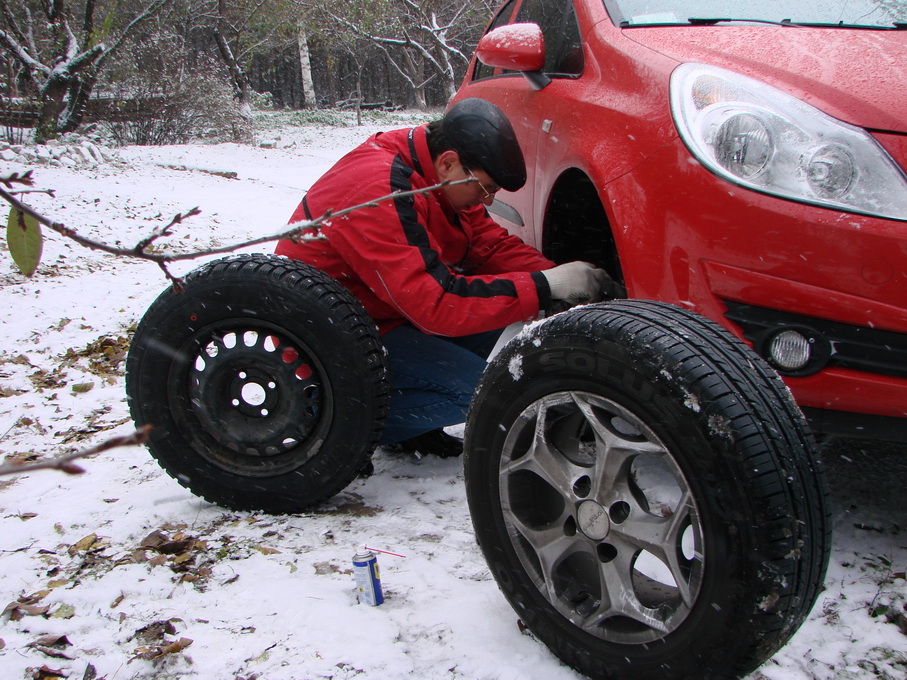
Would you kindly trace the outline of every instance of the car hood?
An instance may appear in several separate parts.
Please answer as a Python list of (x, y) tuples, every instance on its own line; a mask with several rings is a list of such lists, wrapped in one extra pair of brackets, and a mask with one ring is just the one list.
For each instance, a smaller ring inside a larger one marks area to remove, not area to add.
[(623, 29), (625, 37), (680, 62), (701, 62), (735, 70), (784, 90), (835, 117), (861, 127), (885, 131), (907, 132), (907, 31), (860, 30), (837, 28), (754, 26), (719, 26), (705, 27), (668, 27)]

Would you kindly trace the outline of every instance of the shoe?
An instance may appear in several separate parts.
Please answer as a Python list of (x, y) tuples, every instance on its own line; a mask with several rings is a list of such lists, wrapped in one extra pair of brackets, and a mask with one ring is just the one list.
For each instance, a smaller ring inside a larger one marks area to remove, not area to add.
[(448, 434), (442, 430), (437, 429), (400, 442), (394, 446), (398, 451), (413, 453), (417, 452), (426, 455), (434, 455), (440, 458), (449, 458), (461, 456), (463, 452), (463, 441)]

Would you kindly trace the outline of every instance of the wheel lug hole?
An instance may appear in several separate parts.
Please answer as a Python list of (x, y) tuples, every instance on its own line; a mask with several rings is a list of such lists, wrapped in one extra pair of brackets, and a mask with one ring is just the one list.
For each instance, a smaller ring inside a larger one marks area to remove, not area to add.
[(573, 517), (569, 517), (564, 524), (563, 530), (565, 535), (571, 537), (576, 535), (577, 531), (577, 525), (575, 520)]
[(609, 516), (612, 522), (616, 524), (619, 524), (625, 521), (629, 517), (631, 510), (630, 505), (624, 501), (617, 501), (610, 506), (609, 511)]
[(573, 490), (575, 495), (580, 498), (584, 498), (588, 496), (591, 491), (592, 482), (589, 477), (585, 475), (576, 480), (573, 486)]
[(611, 544), (607, 543), (599, 543), (596, 547), (596, 551), (600, 561), (603, 563), (607, 563), (613, 561), (618, 555), (617, 549)]

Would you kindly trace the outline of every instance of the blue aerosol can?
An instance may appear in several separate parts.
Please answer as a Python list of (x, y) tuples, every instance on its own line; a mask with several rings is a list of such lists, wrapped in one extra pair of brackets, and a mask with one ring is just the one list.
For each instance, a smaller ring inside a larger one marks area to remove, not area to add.
[(376, 554), (368, 549), (356, 553), (353, 557), (353, 568), (359, 601), (374, 606), (382, 604), (384, 600)]

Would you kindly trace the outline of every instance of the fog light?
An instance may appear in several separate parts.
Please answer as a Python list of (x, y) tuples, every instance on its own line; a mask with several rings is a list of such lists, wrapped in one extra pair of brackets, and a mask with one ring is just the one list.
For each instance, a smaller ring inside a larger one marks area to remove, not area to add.
[(773, 336), (768, 346), (768, 353), (772, 362), (781, 369), (789, 371), (796, 371), (806, 367), (811, 357), (811, 343), (809, 338), (795, 330), (785, 330)]

